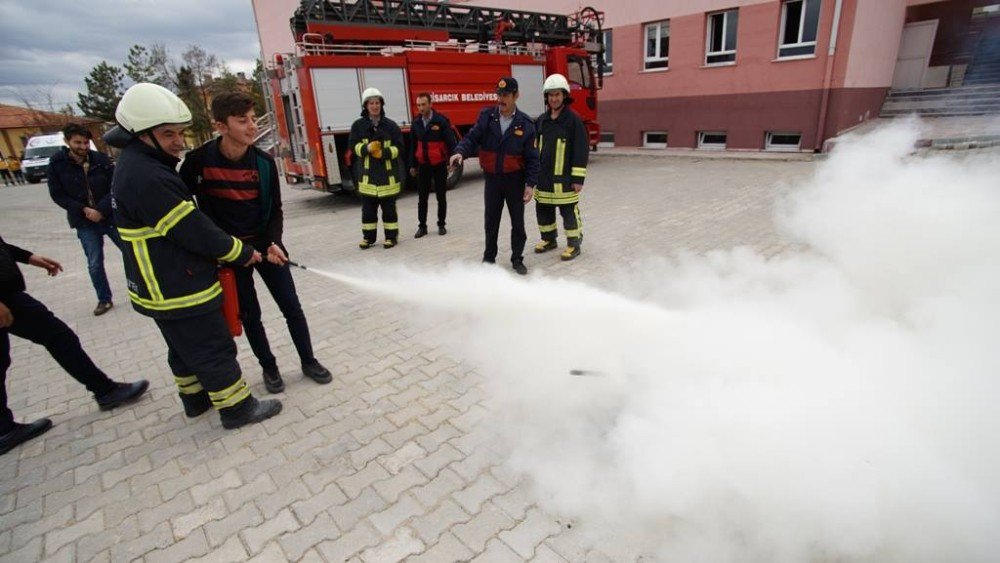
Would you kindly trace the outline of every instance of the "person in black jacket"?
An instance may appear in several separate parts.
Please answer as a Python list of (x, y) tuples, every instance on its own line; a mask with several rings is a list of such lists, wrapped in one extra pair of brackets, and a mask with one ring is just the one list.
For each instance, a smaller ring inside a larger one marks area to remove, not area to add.
[(428, 203), (432, 182), (436, 193), (439, 235), (446, 234), (448, 158), (458, 142), (451, 124), (447, 117), (433, 110), (430, 93), (423, 92), (416, 95), (416, 105), (420, 116), (412, 123), (409, 156), (411, 176), (417, 177), (418, 185), (418, 229), (415, 234), (415, 238), (420, 238), (428, 234), (427, 225)]
[(112, 223), (111, 195), (111, 183), (114, 167), (106, 155), (90, 149), (92, 134), (86, 127), (77, 123), (69, 123), (61, 130), (67, 145), (51, 157), (47, 173), (49, 193), (54, 202), (66, 210), (69, 226), (75, 229), (87, 259), (88, 271), (98, 299), (93, 315), (102, 315), (113, 307), (112, 293), (105, 270), (103, 248), (105, 235), (119, 248), (120, 241)]
[(184, 146), (184, 131), (193, 117), (185, 104), (174, 93), (153, 83), (138, 83), (127, 90), (116, 108), (116, 127), (104, 137), (109, 143), (122, 149), (113, 181), (113, 202), (115, 221), (123, 242), (123, 258), (131, 303), (136, 311), (154, 319), (168, 346), (168, 358), (186, 415), (193, 418), (213, 407), (219, 412), (223, 427), (229, 429), (268, 419), (281, 411), (280, 400), (256, 400), (242, 376), (235, 345), (221, 309), (222, 291), (217, 272), (218, 263), (248, 266), (261, 261), (260, 253), (237, 238), (225, 233), (195, 207), (191, 194), (175, 169)]
[(109, 410), (136, 400), (148, 389), (148, 381), (142, 380), (131, 383), (116, 383), (100, 370), (82, 348), (79, 339), (73, 330), (37, 300), (27, 293), (25, 283), (17, 262), (28, 264), (44, 269), (53, 277), (63, 270), (55, 260), (41, 256), (7, 243), (0, 236), (0, 454), (4, 454), (20, 444), (42, 434), (52, 427), (51, 419), (43, 418), (27, 424), (16, 423), (8, 406), (5, 384), (7, 371), (11, 364), (9, 335), (13, 334), (45, 347), (59, 365), (93, 394), (101, 410)]
[(376, 88), (368, 88), (362, 94), (362, 116), (352, 124), (349, 139), (349, 146), (352, 151), (358, 190), (362, 197), (362, 227), (363, 239), (359, 245), (360, 249), (368, 249), (376, 243), (379, 207), (381, 207), (385, 239), (383, 246), (388, 249), (397, 245), (399, 228), (396, 201), (401, 189), (401, 175), (403, 139), (401, 130), (394, 121), (384, 115), (385, 99)]
[(504, 77), (498, 81), (496, 89), (498, 100), (497, 106), (483, 109), (473, 127), (457, 146), (450, 160), (450, 166), (456, 166), (479, 150), (479, 161), (485, 175), (485, 247), (482, 262), (494, 263), (498, 252), (497, 241), (503, 208), (506, 204), (511, 222), (511, 267), (520, 275), (526, 275), (528, 271), (523, 261), (523, 250), (527, 238), (524, 226), (524, 206), (532, 197), (539, 171), (538, 151), (535, 145), (536, 128), (531, 118), (517, 108), (516, 103), (519, 93), (518, 83), (513, 77)]
[(217, 95), (212, 101), (211, 110), (216, 129), (222, 135), (188, 154), (180, 169), (181, 176), (198, 201), (200, 209), (227, 233), (251, 245), (267, 258), (251, 268), (234, 268), (238, 291), (240, 315), (247, 339), (263, 370), (264, 383), (270, 393), (283, 392), (284, 385), (261, 319), (261, 309), (254, 286), (253, 275), (255, 269), (281, 310), (300, 358), (303, 373), (318, 383), (331, 383), (332, 375), (314, 356), (308, 325), (298, 297), (282, 238), (283, 218), (279, 178), (273, 158), (253, 145), (257, 133), (254, 111), (254, 99), (241, 92), (228, 92)]

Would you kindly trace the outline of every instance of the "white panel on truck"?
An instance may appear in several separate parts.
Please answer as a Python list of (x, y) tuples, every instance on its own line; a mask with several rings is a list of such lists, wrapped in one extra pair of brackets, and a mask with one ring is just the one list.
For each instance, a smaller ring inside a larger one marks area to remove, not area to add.
[(360, 115), (361, 109), (359, 83), (357, 69), (353, 68), (324, 68), (320, 69), (312, 69), (313, 87), (321, 131), (326, 131), (331, 128), (336, 131), (349, 131), (352, 124)]
[[(385, 114), (402, 127), (410, 125), (410, 104), (406, 86), (404, 70), (400, 68), (362, 68), (363, 88), (373, 87), (381, 91), (385, 100)], [(360, 93), (357, 99), (360, 108)]]
[(517, 104), (518, 108), (534, 119), (544, 112), (544, 99), (542, 92), (544, 81), (544, 65), (511, 65), (512, 77), (518, 81), (519, 96)]

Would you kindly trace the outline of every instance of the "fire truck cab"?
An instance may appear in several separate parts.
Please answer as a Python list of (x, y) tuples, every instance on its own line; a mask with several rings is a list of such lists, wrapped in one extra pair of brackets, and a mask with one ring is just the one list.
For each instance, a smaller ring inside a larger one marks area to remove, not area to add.
[[(548, 74), (560, 73), (568, 77), (576, 101), (572, 107), (587, 125), (592, 147), (598, 142), (597, 98), (602, 72), (592, 55), (602, 53), (600, 26), (603, 15), (589, 8), (574, 16), (463, 6), (415, 0), (304, 0), (290, 22), (295, 39), (295, 53), (274, 54), (266, 66), (278, 140), (279, 161), (288, 182), (307, 182), (316, 188), (332, 192), (354, 190), (347, 139), (351, 125), (362, 113), (361, 92), (370, 86), (379, 89), (386, 99), (385, 114), (399, 124), (406, 134), (415, 115), (415, 96), (423, 91), (431, 95), (435, 110), (448, 116), (460, 137), (470, 129), (481, 109), (495, 100), (495, 83), (503, 75), (517, 78), (520, 88), (519, 108), (534, 117), (544, 112), (543, 81)], [(459, 181), (462, 170), (457, 168), (449, 177), (449, 187)]]

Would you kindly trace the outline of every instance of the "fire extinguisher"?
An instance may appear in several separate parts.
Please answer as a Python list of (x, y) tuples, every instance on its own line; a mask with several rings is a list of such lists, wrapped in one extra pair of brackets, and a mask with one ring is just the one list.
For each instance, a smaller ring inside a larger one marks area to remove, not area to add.
[(223, 314), (232, 336), (235, 337), (242, 335), (242, 326), (239, 314), (239, 307), (235, 275), (232, 269), (228, 267), (220, 267), (218, 271), (218, 276), (221, 287), (223, 300), (222, 307)]

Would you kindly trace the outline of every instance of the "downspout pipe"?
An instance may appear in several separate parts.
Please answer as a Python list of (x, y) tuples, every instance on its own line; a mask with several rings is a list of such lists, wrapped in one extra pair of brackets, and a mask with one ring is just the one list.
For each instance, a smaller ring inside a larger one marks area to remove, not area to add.
[(834, 10), (833, 21), (831, 27), (830, 41), (826, 63), (820, 108), (818, 118), (814, 151), (821, 152), (824, 140), (823, 137), (826, 124), (832, 80), (832, 74), (834, 66), (843, 0), (836, 0)]

